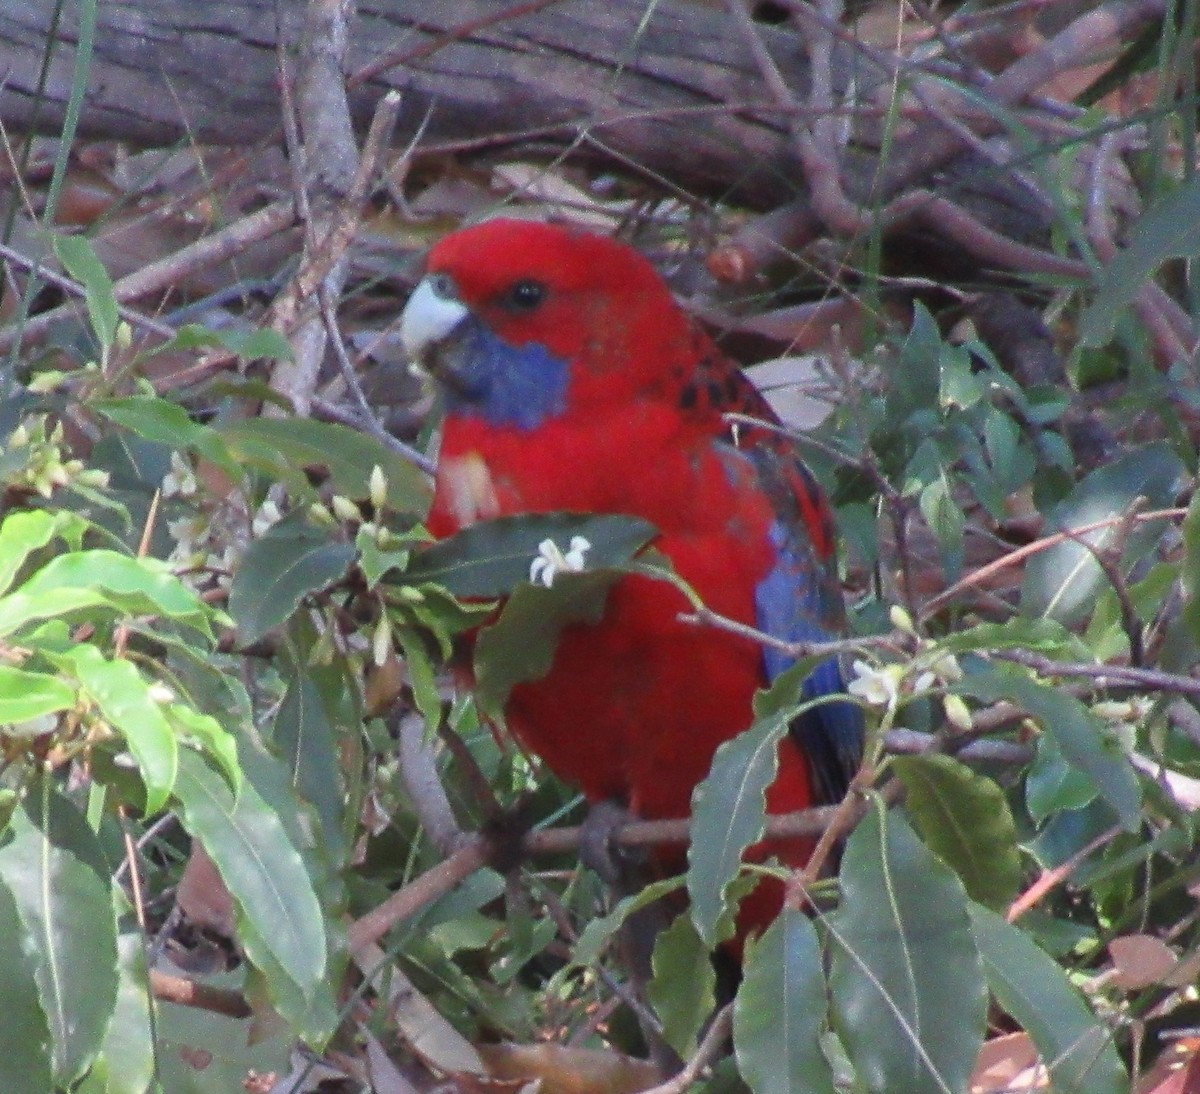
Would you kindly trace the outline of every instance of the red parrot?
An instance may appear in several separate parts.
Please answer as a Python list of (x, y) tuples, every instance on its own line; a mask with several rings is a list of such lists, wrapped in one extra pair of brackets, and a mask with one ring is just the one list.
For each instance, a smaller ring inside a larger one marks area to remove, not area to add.
[[(748, 379), (682, 311), (649, 261), (625, 244), (600, 235), (542, 223), (497, 219), (455, 232), (432, 248), (425, 273), (403, 313), (400, 332), (410, 355), (425, 362), (441, 384), (446, 412), (430, 527), (439, 538), (490, 516), (559, 511), (640, 516), (659, 529), (654, 543), (712, 610), (788, 641), (825, 640), (844, 631), (831, 516), (820, 490), (786, 439), (767, 429), (732, 428), (722, 416), (732, 410), (774, 423), (775, 415)], [(693, 789), (707, 774), (717, 747), (752, 724), (752, 696), (791, 664), (782, 653), (726, 631), (680, 622), (689, 604), (671, 584), (631, 574), (614, 584), (601, 622), (566, 628), (547, 676), (514, 688), (505, 718), (521, 744), (594, 803), (612, 799), (644, 819), (689, 816)], [(840, 799), (862, 753), (862, 712), (850, 701), (831, 701), (800, 716), (780, 746), (778, 778), (768, 793), (768, 809), (778, 814)], [(804, 686), (810, 697), (844, 691), (836, 658), (817, 667)], [(769, 846), (795, 866), (807, 859), (811, 841)]]

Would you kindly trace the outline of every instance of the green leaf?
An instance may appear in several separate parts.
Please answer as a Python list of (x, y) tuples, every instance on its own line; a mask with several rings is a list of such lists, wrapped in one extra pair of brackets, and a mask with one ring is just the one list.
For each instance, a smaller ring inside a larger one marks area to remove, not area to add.
[(1131, 765), (1118, 742), (1103, 723), (1075, 698), (1050, 686), (1039, 683), (1026, 672), (1016, 667), (997, 663), (974, 670), (954, 687), (953, 691), (987, 702), (1010, 702), (1024, 709), (1053, 736), (1064, 758), (1093, 781), (1100, 794), (1117, 813), (1123, 826), (1132, 832), (1140, 822), (1141, 791)]
[(241, 789), (242, 771), (239, 763), (236, 737), (215, 718), (182, 703), (175, 702), (164, 705), (163, 711), (169, 722), (180, 738), (189, 739), (205, 754), (213, 759), (235, 791)]
[(1155, 203), (1132, 227), (1129, 246), (1121, 250), (1103, 270), (1098, 294), (1084, 314), (1081, 326), (1082, 343), (1099, 347), (1111, 339), (1117, 320), (1163, 263), (1172, 257), (1193, 258), (1200, 252), (1200, 177), (1192, 177), (1169, 195)]
[(668, 896), (680, 888), (681, 882), (676, 878), (668, 878), (645, 885), (638, 893), (622, 898), (608, 915), (591, 918), (580, 935), (572, 956), (572, 965), (589, 966), (599, 961), (604, 948), (631, 915), (663, 897)]
[(888, 421), (897, 422), (920, 410), (937, 406), (941, 391), (941, 361), (943, 345), (937, 323), (924, 305), (919, 303), (915, 306), (912, 326), (901, 347), (897, 374), (904, 376), (904, 382), (889, 385), (887, 415)]
[[(1048, 616), (1070, 626), (1080, 621), (1091, 611), (1100, 592), (1111, 586), (1093, 552), (1111, 548), (1121, 533), (1120, 520), (1138, 498), (1144, 498), (1153, 506), (1170, 505), (1176, 483), (1184, 470), (1178, 458), (1165, 443), (1143, 445), (1088, 475), (1065, 501), (1053, 509), (1048, 518), (1048, 527), (1070, 530), (1108, 521), (1103, 527), (1078, 535), (1034, 556), (1026, 565), (1021, 600), (1022, 613), (1032, 617)], [(1166, 524), (1142, 522), (1133, 529), (1126, 545), (1126, 565), (1143, 560), (1159, 539)]]
[(1066, 762), (1052, 734), (1042, 734), (1035, 744), (1034, 760), (1028, 771), (1025, 782), (1026, 806), (1035, 822), (1040, 825), (1053, 814), (1084, 808), (1095, 799), (1098, 793), (1094, 780)]
[(1079, 639), (1060, 623), (1051, 619), (1014, 617), (1001, 623), (982, 623), (962, 629), (937, 640), (937, 652), (944, 654), (961, 654), (979, 651), (1017, 649), (1070, 659), (1087, 657), (1089, 652)]
[(56, 236), (54, 240), (55, 251), (67, 272), (84, 286), (88, 315), (100, 346), (107, 350), (113, 344), (119, 319), (118, 305), (114, 294), (112, 281), (89, 241), (83, 236)]
[(745, 850), (763, 836), (766, 817), (766, 792), (777, 774), (779, 743), (796, 711), (792, 709), (766, 717), (717, 748), (709, 776), (694, 789), (687, 878), (692, 919), (701, 938), (712, 948), (729, 924), (726, 894), (729, 886), (737, 877)]
[(0, 664), (0, 725), (22, 722), (73, 707), (76, 699), (75, 689), (56, 677), (43, 673), (31, 672)]
[(105, 1094), (147, 1094), (155, 1071), (155, 1045), (152, 1033), (151, 1001), (144, 938), (138, 933), (125, 933), (118, 938), (120, 979), (115, 1009), (104, 1038), (103, 1049), (87, 1079), (101, 1079), (96, 1087)]
[(0, 880), (10, 893), (23, 926), (24, 945), (33, 956), (39, 994), (51, 1035), (54, 1079), (59, 1085), (68, 1085), (85, 1071), (99, 1050), (116, 1002), (118, 984), (116, 931), (108, 869), (93, 832), (75, 806), (46, 779), (32, 782), (25, 800), (12, 818), (10, 839), (0, 850)]
[(561, 630), (572, 624), (597, 624), (603, 616), (609, 590), (623, 575), (611, 570), (561, 573), (550, 588), (526, 584), (519, 587), (508, 600), (495, 624), (481, 631), (475, 650), (476, 698), (481, 710), (491, 717), (502, 719), (504, 707), (513, 688), (522, 683), (542, 678), (550, 671)]
[(245, 1089), (246, 1079), (251, 1073), (288, 1075), (295, 1037), (289, 1030), (263, 1040), (262, 1026), (271, 1026), (256, 1019), (235, 1019), (190, 1007), (160, 1001), (157, 1006), (156, 1032), (159, 1042), (159, 1084), (153, 1094), (237, 1094)]
[(355, 549), (351, 544), (331, 539), (329, 530), (308, 524), (302, 514), (294, 514), (277, 523), (248, 547), (234, 576), (229, 598), (229, 611), (236, 621), (241, 639), (246, 644), (252, 643), (291, 617), (305, 597), (322, 590), (345, 577), (355, 556)]
[(754, 1094), (835, 1094), (832, 1069), (821, 1048), (820, 1038), (826, 1026), (827, 1004), (822, 951), (812, 920), (797, 909), (785, 907), (764, 934), (748, 943), (743, 966), (743, 978), (735, 1000), (733, 1036), (739, 1070)]
[(566, 552), (572, 537), (583, 536), (591, 545), (585, 557), (588, 570), (622, 566), (657, 534), (653, 525), (640, 518), (610, 515), (589, 515), (562, 512), (499, 518), (474, 524), (417, 554), (403, 576), (404, 583), (434, 582), (461, 597), (491, 598), (505, 595), (529, 580), (531, 563), (538, 557), (540, 542), (549, 539)]
[[(1200, 491), (1194, 491), (1189, 502), (1187, 513), (1182, 528), (1184, 552), (1181, 568), (1181, 576), (1185, 597), (1183, 616), (1193, 642), (1200, 644)], [(3, 559), (3, 530), (0, 528), (0, 563)]]
[(370, 497), (369, 481), (375, 467), (379, 465), (387, 480), (387, 507), (398, 512), (423, 515), (428, 508), (431, 495), (430, 483), (424, 473), (401, 455), (386, 446), (377, 438), (343, 425), (301, 418), (253, 418), (222, 424), (217, 430), (238, 458), (274, 469), (327, 468), (336, 492), (352, 498)]
[(326, 968), (326, 942), (323, 915), (305, 865), (277, 815), (247, 781), (236, 798), (225, 780), (198, 756), (186, 750), (181, 755), (176, 791), (185, 829), (203, 844), (238, 906), (239, 919), (254, 924), (254, 939), (242, 937), (250, 960), (260, 967), (269, 961), (277, 965), (307, 1000), (313, 997)]
[(35, 573), (14, 592), (0, 601), (0, 616), (8, 616), (17, 609), (6, 610), (9, 601), (21, 598), (36, 607), (37, 599), (48, 593), (65, 589), (102, 593), (106, 602), (129, 614), (158, 616), (173, 619), (196, 628), (209, 637), (213, 634), (209, 621), (211, 612), (195, 592), (176, 577), (165, 562), (151, 558), (138, 558), (115, 551), (99, 549), (67, 553), (57, 556)]
[(964, 540), (965, 517), (960, 507), (954, 500), (949, 479), (945, 469), (941, 468), (937, 477), (921, 490), (918, 499), (922, 515), (937, 539), (941, 556), (949, 578), (954, 579), (961, 571), (964, 553)]
[(243, 469), (220, 436), (212, 427), (194, 421), (182, 406), (161, 398), (150, 396), (133, 396), (120, 398), (102, 399), (89, 402), (89, 407), (146, 440), (162, 444), (174, 450), (189, 448), (239, 479)]
[(103, 607), (111, 611), (113, 607), (104, 595), (96, 591), (80, 588), (61, 588), (44, 592), (33, 599), (19, 590), (0, 599), (0, 638), (9, 637), (31, 622), (50, 619), (93, 608)]
[(677, 917), (671, 925), (659, 934), (652, 955), (653, 978), (647, 988), (647, 995), (663, 1025), (663, 1038), (685, 1059), (693, 1052), (705, 1021), (712, 1013), (716, 1000), (716, 978), (709, 948), (698, 935), (690, 918), (685, 914)]
[(0, 1088), (8, 1094), (45, 1094), (52, 1086), (50, 1033), (39, 993), (34, 952), (22, 945), (27, 939), (32, 941), (3, 872), (4, 851), (0, 849), (0, 981), (4, 986), (4, 1011), (0, 1026)]
[(154, 350), (156, 355), (179, 350), (190, 350), (216, 347), (225, 349), (245, 359), (267, 358), (289, 360), (293, 357), (291, 343), (280, 333), (268, 328), (252, 330), (228, 329), (211, 329), (198, 324), (188, 324), (177, 329), (176, 336)]
[(309, 620), (299, 619), (288, 630), (288, 640), (282, 647), (277, 663), (288, 688), (272, 723), (272, 738), (275, 750), (287, 765), (295, 791), (312, 804), (320, 818), (326, 844), (340, 857), (345, 806), (341, 760), (338, 752), (340, 727), (360, 724), (362, 716), (355, 706), (359, 684), (351, 678), (344, 662), (336, 661), (330, 665), (307, 665), (305, 655), (318, 638)]
[(834, 948), (830, 981), (838, 1031), (861, 1082), (874, 1094), (902, 1091), (960, 1092), (966, 1088), (984, 1038), (987, 1000), (980, 960), (970, 928), (965, 892), (959, 879), (923, 845), (901, 815), (887, 813), (878, 801), (847, 841), (841, 869), (842, 904), (827, 921)]
[(6, 592), (31, 554), (47, 545), (56, 538), (65, 538), (77, 541), (82, 535), (87, 523), (76, 515), (63, 512), (50, 513), (44, 509), (11, 513), (0, 524), (0, 593)]
[(959, 875), (969, 897), (992, 908), (1003, 909), (1012, 901), (1021, 886), (1022, 874), (1015, 823), (1003, 792), (993, 780), (972, 770), (948, 755), (927, 755), (893, 758), (891, 765), (906, 789), (905, 810), (913, 819), (925, 843)]
[(178, 759), (178, 749), (175, 734), (159, 702), (150, 694), (150, 686), (133, 664), (122, 660), (109, 660), (94, 646), (81, 644), (61, 657), (72, 667), (82, 686), (112, 726), (121, 732), (137, 763), (146, 788), (146, 812), (155, 814), (162, 808), (175, 783)]
[(1055, 1094), (1128, 1094), (1130, 1081), (1114, 1048), (1111, 1032), (1096, 1019), (1063, 970), (1021, 930), (981, 905), (969, 907), (973, 933), (981, 956), (988, 985), (1000, 1006), (1030, 1035), (1050, 1071)]

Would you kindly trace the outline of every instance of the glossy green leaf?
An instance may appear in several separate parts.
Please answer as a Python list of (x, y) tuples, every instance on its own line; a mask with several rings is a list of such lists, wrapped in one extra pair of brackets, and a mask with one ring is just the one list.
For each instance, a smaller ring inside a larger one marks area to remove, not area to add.
[(664, 1040), (683, 1058), (688, 1058), (694, 1050), (705, 1021), (712, 1013), (716, 999), (716, 978), (709, 948), (698, 935), (690, 918), (686, 914), (678, 916), (670, 926), (658, 935), (652, 956), (653, 978), (647, 988), (647, 995), (661, 1022)]
[(924, 846), (901, 815), (886, 812), (878, 801), (847, 841), (841, 869), (842, 903), (828, 920), (833, 956), (830, 979), (837, 1030), (860, 1080), (872, 1094), (913, 1091), (955, 1094), (965, 1089), (984, 1038), (987, 1000), (980, 959), (971, 931), (963, 885), (948, 867)]
[(212, 329), (196, 324), (188, 324), (178, 329), (175, 336), (155, 350), (159, 354), (180, 350), (190, 350), (208, 348), (223, 348), (246, 359), (265, 358), (289, 360), (293, 357), (291, 343), (279, 332), (268, 328), (247, 330), (233, 328), (221, 329)]
[(1043, 733), (1035, 743), (1034, 760), (1028, 770), (1024, 785), (1026, 804), (1032, 818), (1040, 825), (1053, 814), (1083, 808), (1095, 799), (1098, 793), (1096, 785), (1090, 777), (1068, 763), (1063, 756), (1054, 736)]
[(114, 551), (100, 549), (72, 552), (57, 556), (36, 572), (12, 594), (0, 601), (0, 614), (8, 600), (22, 597), (35, 604), (42, 595), (64, 589), (79, 589), (101, 594), (115, 607), (130, 614), (159, 616), (176, 620), (199, 629), (209, 637), (212, 632), (208, 621), (211, 613), (196, 592), (174, 575), (166, 563), (153, 558), (138, 558)]
[[(1120, 535), (1120, 519), (1140, 497), (1154, 507), (1170, 504), (1184, 467), (1167, 443), (1145, 444), (1089, 474), (1066, 500), (1049, 514), (1048, 528), (1071, 531), (1107, 521), (1101, 528), (1084, 532), (1032, 557), (1026, 565), (1021, 598), (1022, 611), (1030, 617), (1051, 617), (1069, 626), (1082, 620), (1092, 609), (1099, 592), (1111, 586), (1093, 552), (1111, 547)], [(1142, 559), (1162, 535), (1163, 525), (1141, 523), (1132, 530), (1126, 545), (1127, 565)]]
[(105, 608), (108, 615), (113, 613), (113, 606), (106, 596), (98, 591), (84, 588), (58, 588), (30, 597), (20, 590), (15, 591), (0, 599), (0, 637), (8, 637), (16, 633), (29, 624), (96, 608)]
[(156, 1063), (151, 1010), (149, 979), (146, 963), (144, 938), (134, 932), (120, 935), (118, 942), (120, 979), (115, 1008), (104, 1038), (102, 1051), (79, 1094), (93, 1089), (104, 1094), (146, 1094), (154, 1077)]
[(504, 707), (513, 688), (522, 683), (544, 677), (551, 667), (560, 634), (565, 627), (575, 624), (596, 624), (602, 618), (610, 588), (623, 575), (610, 570), (561, 573), (550, 588), (526, 584), (519, 587), (508, 600), (496, 622), (480, 633), (475, 652), (476, 698), (481, 710), (490, 716), (502, 719)]
[(87, 524), (76, 515), (63, 512), (52, 513), (45, 510), (30, 510), (10, 513), (0, 524), (0, 593), (6, 592), (32, 553), (46, 546), (58, 537), (78, 542)]
[(653, 525), (639, 518), (611, 515), (591, 515), (560, 512), (499, 518), (474, 524), (417, 554), (403, 576), (406, 583), (433, 582), (444, 586), (457, 596), (487, 598), (503, 596), (530, 579), (530, 567), (539, 554), (539, 544), (548, 538), (565, 552), (574, 536), (581, 536), (591, 543), (584, 558), (589, 569), (622, 566), (657, 533)]
[(155, 813), (163, 807), (175, 783), (179, 751), (175, 734), (160, 704), (151, 693), (150, 686), (131, 661), (109, 660), (94, 646), (81, 644), (63, 656), (70, 664), (84, 690), (96, 704), (107, 721), (123, 735), (130, 751), (136, 760), (146, 789), (146, 812)]
[(969, 897), (992, 908), (1004, 909), (1018, 893), (1022, 879), (1016, 827), (1004, 793), (992, 779), (973, 771), (950, 756), (930, 754), (892, 758), (893, 769), (906, 789), (905, 810), (913, 820), (926, 845), (956, 872)]
[(582, 966), (592, 965), (599, 961), (603, 950), (631, 915), (659, 899), (670, 895), (680, 888), (681, 882), (674, 877), (645, 885), (635, 894), (622, 898), (608, 915), (591, 918), (580, 935), (572, 956), (572, 964)]
[(307, 620), (299, 620), (289, 631), (278, 663), (288, 688), (272, 722), (272, 739), (275, 751), (287, 765), (295, 791), (313, 805), (320, 818), (326, 841), (333, 848), (341, 848), (345, 804), (341, 762), (338, 751), (341, 726), (360, 724), (362, 713), (353, 709), (357, 686), (349, 679), (346, 664), (339, 662), (329, 665), (307, 665), (303, 653), (317, 637)]
[(1092, 780), (1101, 795), (1117, 813), (1123, 825), (1132, 832), (1138, 825), (1141, 791), (1129, 760), (1107, 726), (1074, 697), (1053, 687), (1041, 684), (1018, 667), (996, 663), (973, 671), (953, 690), (986, 702), (1010, 702), (1025, 710), (1053, 735), (1063, 757)]
[[(254, 939), (308, 1000), (313, 997), (326, 968), (326, 942), (323, 915), (305, 865), (279, 818), (247, 781), (236, 798), (224, 779), (197, 755), (185, 749), (181, 754), (176, 790), (185, 829), (205, 846), (237, 904), (239, 917), (254, 924)], [(268, 962), (246, 936), (242, 938), (251, 961), (260, 965)]]
[(210, 426), (194, 421), (185, 409), (177, 403), (153, 396), (133, 396), (89, 401), (89, 407), (146, 440), (165, 445), (172, 449), (191, 449), (236, 477), (243, 470), (218, 433)]
[[(1181, 576), (1185, 597), (1183, 611), (1184, 619), (1193, 642), (1200, 644), (1200, 491), (1194, 491), (1190, 499), (1182, 528), (1184, 551), (1181, 567)], [(0, 564), (3, 560), (3, 532), (0, 528)]]
[(303, 418), (252, 418), (224, 424), (217, 429), (235, 454), (250, 462), (260, 462), (265, 456), (275, 468), (283, 466), (292, 468), (325, 467), (337, 492), (351, 498), (366, 498), (370, 496), (369, 482), (374, 468), (379, 465), (387, 481), (387, 505), (393, 511), (424, 515), (431, 497), (431, 487), (427, 476), (404, 457), (385, 445), (377, 438), (347, 426)]
[(743, 964), (743, 978), (735, 1000), (733, 1036), (739, 1071), (754, 1094), (835, 1094), (832, 1070), (821, 1048), (821, 1037), (827, 1025), (828, 1005), (821, 946), (811, 919), (797, 909), (785, 907), (764, 934), (749, 943)]
[(212, 758), (235, 790), (240, 789), (242, 773), (239, 763), (236, 737), (215, 718), (181, 703), (168, 703), (162, 709), (169, 723), (181, 739), (197, 746), (206, 755)]
[(1192, 177), (1170, 194), (1155, 203), (1131, 228), (1129, 245), (1119, 251), (1103, 269), (1098, 294), (1084, 314), (1081, 326), (1082, 341), (1096, 347), (1111, 340), (1117, 320), (1162, 264), (1172, 257), (1194, 258), (1200, 251), (1200, 178)]
[(112, 281), (88, 239), (82, 236), (57, 236), (54, 240), (55, 251), (68, 273), (83, 285), (88, 315), (99, 344), (106, 349), (112, 346), (119, 318), (118, 306)]
[(228, 608), (237, 623), (243, 643), (252, 643), (290, 618), (305, 597), (322, 590), (344, 577), (355, 557), (355, 548), (350, 544), (332, 539), (329, 530), (310, 525), (298, 516), (281, 521), (251, 543), (234, 575)]
[(261, 1024), (252, 1019), (239, 1019), (161, 1001), (157, 1007), (156, 1031), (159, 1039), (159, 1090), (164, 1094), (243, 1094), (249, 1073), (287, 1075), (290, 1069), (290, 1059), (295, 1037), (287, 1030), (262, 1040)]
[(0, 724), (23, 722), (73, 707), (76, 699), (76, 690), (57, 677), (42, 673), (30, 672), (7, 665), (0, 665)]
[(694, 789), (687, 877), (692, 919), (701, 938), (710, 948), (718, 942), (729, 921), (726, 895), (729, 886), (737, 877), (745, 850), (763, 836), (766, 818), (766, 792), (777, 774), (779, 742), (787, 732), (794, 709), (768, 716), (718, 748), (708, 777)]
[(15, 903), (27, 949), (33, 955), (38, 992), (51, 1035), (54, 1078), (65, 1086), (85, 1071), (99, 1050), (116, 1002), (118, 985), (116, 927), (107, 866), (93, 832), (75, 806), (46, 779), (31, 784), (26, 798), (11, 820), (11, 838), (0, 850), (0, 880)]
[[(46, 1094), (52, 1087), (50, 1034), (38, 987), (35, 947), (37, 937), (27, 933), (26, 923), (9, 888), (3, 867), (4, 851), (0, 849), (0, 982), (4, 987), (4, 1011), (0, 1026), (0, 1088), (8, 1094)], [(27, 948), (23, 943), (28, 940), (32, 944)]]
[(1088, 656), (1087, 649), (1076, 636), (1060, 623), (1052, 619), (1015, 617), (1000, 623), (987, 622), (964, 628), (938, 639), (937, 650), (943, 653), (960, 654), (981, 651), (1016, 649), (1069, 658), (1083, 658)]
[(1051, 1073), (1055, 1094), (1128, 1094), (1130, 1081), (1114, 1047), (1111, 1032), (1094, 1016), (1063, 970), (1020, 929), (985, 907), (976, 904), (969, 909), (973, 933), (981, 955), (988, 985), (1000, 1006), (1030, 1035)]

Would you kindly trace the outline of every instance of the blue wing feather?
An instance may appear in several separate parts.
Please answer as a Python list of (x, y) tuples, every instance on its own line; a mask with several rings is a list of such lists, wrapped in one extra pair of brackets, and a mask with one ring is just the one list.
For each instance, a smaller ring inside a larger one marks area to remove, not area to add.
[[(778, 561), (755, 590), (758, 628), (787, 642), (819, 642), (838, 637), (844, 630), (844, 609), (832, 557), (821, 558), (813, 534), (806, 523), (804, 514), (813, 507), (804, 505), (798, 491), (816, 491), (816, 485), (794, 457), (784, 457), (774, 448), (749, 453), (778, 515), (770, 533)], [(790, 728), (811, 764), (815, 791), (821, 804), (840, 801), (861, 761), (864, 743), (863, 711), (853, 702), (835, 700), (822, 703), (799, 716)], [(814, 698), (845, 693), (845, 679), (840, 661), (832, 657), (815, 668), (804, 684), (804, 697)], [(767, 681), (772, 681), (795, 662), (780, 650), (763, 649)]]

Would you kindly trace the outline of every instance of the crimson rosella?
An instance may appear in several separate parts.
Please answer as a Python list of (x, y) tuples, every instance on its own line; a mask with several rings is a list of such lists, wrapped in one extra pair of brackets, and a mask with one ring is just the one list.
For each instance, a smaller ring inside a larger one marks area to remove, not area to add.
[[(559, 511), (640, 516), (659, 529), (654, 544), (711, 609), (791, 643), (837, 637), (845, 627), (832, 524), (825, 499), (788, 440), (776, 431), (728, 424), (726, 411), (777, 421), (752, 383), (682, 311), (649, 261), (621, 242), (585, 231), (502, 218), (455, 232), (436, 245), (402, 318), (402, 336), (412, 357), (426, 361), (444, 392), (446, 413), (430, 528), (440, 537), (492, 516)], [(680, 621), (688, 602), (671, 584), (631, 574), (612, 587), (602, 621), (565, 629), (548, 675), (513, 689), (504, 717), (521, 744), (594, 802), (613, 799), (643, 819), (684, 817), (719, 745), (752, 724), (752, 696), (792, 663), (786, 655), (744, 636)], [(770, 812), (782, 813), (840, 799), (860, 759), (863, 729), (859, 707), (835, 699), (801, 714), (780, 746), (778, 777), (767, 795)], [(840, 664), (832, 658), (815, 669), (804, 686), (811, 697), (844, 691)], [(793, 866), (804, 863), (811, 841), (768, 845)]]

